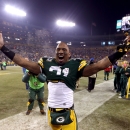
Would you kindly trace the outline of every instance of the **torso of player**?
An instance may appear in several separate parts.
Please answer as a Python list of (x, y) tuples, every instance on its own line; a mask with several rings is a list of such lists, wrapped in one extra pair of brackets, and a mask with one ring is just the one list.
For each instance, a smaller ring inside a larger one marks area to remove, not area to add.
[(76, 82), (80, 75), (78, 69), (80, 64), (80, 60), (71, 60), (67, 62), (67, 63), (62, 66), (58, 65), (55, 61), (55, 59), (51, 59), (53, 58), (49, 59), (43, 59), (44, 68), (43, 69), (43, 74), (44, 72), (47, 78), (47, 80), (60, 80), (64, 81), (64, 82), (67, 86), (73, 90), (75, 89), (75, 86)]
[[(80, 65), (82, 60), (80, 60), (74, 59), (69, 61), (65, 64), (62, 66), (58, 65), (55, 61), (55, 59), (51, 58), (43, 58), (42, 60), (43, 68), (42, 70), (45, 75), (46, 75), (48, 82), (48, 89), (49, 93), (48, 100), (48, 106), (54, 108), (68, 108), (72, 106), (73, 104), (73, 92), (76, 86), (76, 82), (78, 78), (82, 75), (81, 70), (79, 70), (79, 66), (83, 66), (81, 65)], [(59, 81), (58, 83), (54, 83), (50, 81), (56, 80)], [(61, 81), (63, 81), (63, 82), (59, 82)]]

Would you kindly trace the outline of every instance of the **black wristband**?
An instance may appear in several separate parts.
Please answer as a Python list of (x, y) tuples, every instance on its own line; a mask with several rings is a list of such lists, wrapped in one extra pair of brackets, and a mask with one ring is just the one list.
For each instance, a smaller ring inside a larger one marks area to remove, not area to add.
[(125, 52), (115, 52), (115, 53), (109, 56), (108, 57), (111, 63), (113, 64), (118, 60), (125, 54), (127, 53)]
[(16, 54), (4, 46), (1, 48), (1, 50), (6, 56), (12, 60), (13, 60), (13, 59), (15, 55)]

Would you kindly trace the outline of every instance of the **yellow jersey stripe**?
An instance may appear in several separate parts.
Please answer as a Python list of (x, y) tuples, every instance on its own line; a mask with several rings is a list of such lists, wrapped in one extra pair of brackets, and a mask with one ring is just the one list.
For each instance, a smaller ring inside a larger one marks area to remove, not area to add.
[(78, 71), (80, 71), (83, 67), (87, 65), (86, 61), (85, 60), (81, 61), (81, 62), (79, 66)]
[(43, 61), (43, 59), (41, 57), (40, 60), (39, 59), (38, 63), (42, 68), (44, 68)]

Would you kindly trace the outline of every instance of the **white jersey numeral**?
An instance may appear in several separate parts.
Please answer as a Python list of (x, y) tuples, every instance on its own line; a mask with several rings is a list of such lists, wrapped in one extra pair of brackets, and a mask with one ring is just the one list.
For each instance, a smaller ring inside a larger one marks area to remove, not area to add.
[(63, 76), (67, 77), (69, 73), (69, 68), (64, 68), (62, 71), (61, 68), (58, 66), (51, 66), (49, 69), (50, 72), (57, 71), (56, 75), (57, 73), (57, 75), (61, 75), (61, 71), (63, 74)]

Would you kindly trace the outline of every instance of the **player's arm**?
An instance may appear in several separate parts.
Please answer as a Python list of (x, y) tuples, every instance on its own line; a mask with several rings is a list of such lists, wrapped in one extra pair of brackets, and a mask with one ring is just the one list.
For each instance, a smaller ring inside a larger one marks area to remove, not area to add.
[(125, 40), (126, 42), (126, 44), (124, 44), (117, 46), (117, 52), (116, 52), (109, 56), (104, 58), (104, 59), (101, 60), (94, 64), (86, 66), (83, 71), (82, 76), (88, 77), (89, 76), (96, 73), (101, 70), (103, 70), (113, 64), (124, 55), (127, 53), (130, 48), (130, 42), (129, 44), (130, 39), (130, 36), (127, 36)]
[(109, 59), (110, 58), (106, 57), (105, 58), (101, 60), (96, 63), (86, 66), (83, 71), (82, 75), (86, 77), (91, 76), (91, 75), (96, 73), (100, 71), (101, 70), (103, 70), (109, 66), (112, 65), (112, 64)]
[(28, 61), (24, 58), (21, 56), (17, 54), (16, 54), (4, 46), (4, 41), (3, 40), (2, 33), (0, 33), (0, 50), (9, 58), (13, 61), (20, 66), (25, 68), (36, 74), (39, 74), (40, 72), (40, 65), (39, 67), (38, 63), (33, 62), (29, 61)]
[(13, 60), (14, 62), (20, 66), (25, 68), (36, 74), (39, 74), (40, 72), (40, 65), (39, 67), (38, 63), (30, 61), (28, 61), (24, 58), (21, 56), (17, 54), (15, 54)]

